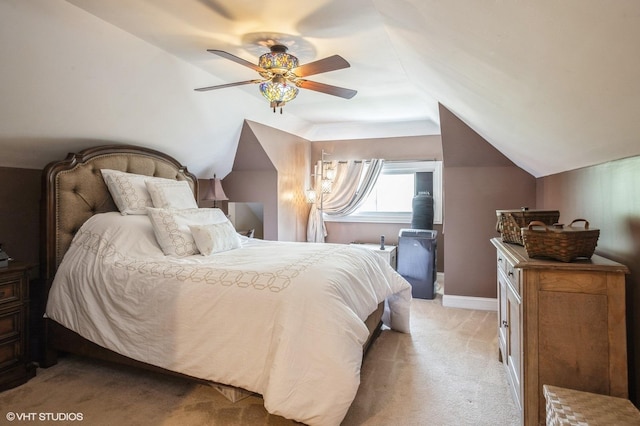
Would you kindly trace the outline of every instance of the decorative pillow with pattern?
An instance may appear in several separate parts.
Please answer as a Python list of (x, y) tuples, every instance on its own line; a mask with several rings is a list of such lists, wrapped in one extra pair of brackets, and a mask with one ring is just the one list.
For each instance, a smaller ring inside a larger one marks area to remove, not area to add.
[(216, 253), (235, 249), (241, 247), (241, 241), (239, 235), (229, 220), (225, 222), (205, 225), (190, 225), (189, 227), (198, 249), (202, 255), (207, 256)]
[(146, 188), (145, 181), (149, 176), (133, 174), (109, 169), (101, 169), (102, 176), (115, 203), (122, 215), (133, 214), (146, 214), (146, 208), (153, 206), (151, 198)]
[(198, 254), (199, 251), (191, 232), (188, 226), (199, 225), (206, 225), (220, 223), (228, 221), (226, 215), (219, 208), (200, 208), (179, 210), (148, 207), (147, 212), (153, 226), (156, 238), (165, 255), (169, 255), (181, 257)]
[(194, 195), (188, 182), (186, 181), (171, 181), (159, 180), (155, 179), (146, 179), (145, 184), (153, 203), (153, 207), (158, 208), (188, 209), (193, 208), (198, 208)]

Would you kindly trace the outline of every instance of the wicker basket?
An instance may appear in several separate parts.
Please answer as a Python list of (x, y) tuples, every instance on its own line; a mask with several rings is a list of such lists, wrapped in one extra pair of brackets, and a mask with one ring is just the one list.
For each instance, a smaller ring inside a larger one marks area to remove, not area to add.
[(560, 214), (558, 210), (529, 210), (526, 206), (518, 210), (496, 210), (497, 218), (496, 231), (501, 233), (501, 237), (504, 242), (524, 245), (521, 233), (521, 228), (525, 228), (533, 221), (539, 221), (551, 226), (558, 221)]
[[(599, 229), (589, 229), (589, 222), (584, 219), (575, 219), (569, 226), (565, 227), (559, 223), (550, 228), (547, 224), (537, 221), (531, 222), (528, 227), (521, 230), (525, 248), (529, 257), (534, 258), (549, 258), (558, 260), (564, 262), (570, 262), (579, 258), (591, 258), (595, 250), (599, 236)], [(572, 227), (575, 222), (585, 222), (584, 228)]]

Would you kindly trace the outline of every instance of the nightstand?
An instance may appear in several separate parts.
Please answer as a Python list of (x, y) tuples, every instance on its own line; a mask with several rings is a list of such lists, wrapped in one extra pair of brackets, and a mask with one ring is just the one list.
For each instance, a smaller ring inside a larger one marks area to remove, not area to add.
[(29, 289), (29, 269), (33, 266), (22, 262), (10, 262), (9, 266), (0, 268), (0, 391), (15, 387), (26, 382), (35, 375), (35, 366), (30, 362), (28, 337)]
[(397, 264), (396, 259), (397, 251), (397, 247), (393, 245), (385, 245), (384, 251), (380, 249), (380, 244), (358, 243), (351, 243), (354, 245), (361, 247), (366, 248), (373, 251), (377, 253), (385, 259), (392, 267), (395, 271)]

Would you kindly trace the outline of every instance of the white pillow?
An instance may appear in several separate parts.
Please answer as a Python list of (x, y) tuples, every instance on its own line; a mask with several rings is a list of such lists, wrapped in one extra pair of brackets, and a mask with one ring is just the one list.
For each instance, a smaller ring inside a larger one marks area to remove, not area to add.
[(193, 208), (198, 208), (194, 195), (188, 182), (186, 181), (169, 181), (153, 179), (148, 179), (144, 182), (153, 202), (153, 207), (158, 208), (188, 209)]
[(224, 222), (228, 220), (224, 213), (219, 208), (202, 208), (179, 210), (155, 208), (151, 207), (146, 209), (153, 226), (156, 238), (165, 255), (181, 256), (187, 256), (200, 253), (189, 228), (190, 225), (204, 225)]
[(146, 214), (146, 207), (151, 207), (153, 204), (150, 196), (146, 188), (145, 181), (149, 176), (140, 175), (107, 169), (101, 169), (102, 176), (113, 198), (115, 203), (122, 215), (133, 214)]
[(235, 249), (241, 247), (241, 241), (239, 235), (229, 220), (225, 222), (205, 225), (189, 225), (192, 235), (201, 254), (207, 256), (216, 253)]

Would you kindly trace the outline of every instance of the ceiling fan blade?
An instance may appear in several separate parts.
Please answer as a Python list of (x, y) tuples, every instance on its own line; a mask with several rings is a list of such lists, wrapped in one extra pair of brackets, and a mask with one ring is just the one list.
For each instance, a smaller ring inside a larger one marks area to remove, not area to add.
[(351, 99), (357, 94), (357, 90), (348, 89), (316, 82), (302, 79), (298, 79), (300, 80), (296, 80), (296, 85), (302, 88), (315, 91), (332, 95), (347, 99)]
[(292, 72), (299, 77), (304, 77), (317, 74), (336, 70), (350, 67), (350, 64), (345, 59), (338, 55), (334, 55), (329, 57), (305, 64), (293, 69)]
[(237, 86), (249, 84), (259, 83), (263, 81), (264, 80), (247, 80), (249, 81), (244, 81), (219, 85), (199, 88), (193, 89), (196, 91), (206, 91), (219, 89), (224, 88)]
[(258, 72), (266, 72), (266, 70), (246, 60), (234, 55), (224, 51), (212, 49), (208, 49), (207, 51), (217, 55), (235, 62), (242, 65), (250, 68)]

